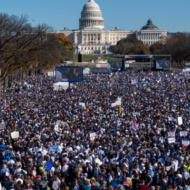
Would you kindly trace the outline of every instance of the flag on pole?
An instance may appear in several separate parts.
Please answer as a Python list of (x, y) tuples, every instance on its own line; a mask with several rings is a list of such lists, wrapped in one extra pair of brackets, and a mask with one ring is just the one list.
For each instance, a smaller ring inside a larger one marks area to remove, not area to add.
[(31, 21), (34, 22), (34, 20)]
[(119, 105), (119, 113), (121, 113), (121, 105)]
[(119, 117), (117, 121), (117, 126), (120, 127), (121, 123)]

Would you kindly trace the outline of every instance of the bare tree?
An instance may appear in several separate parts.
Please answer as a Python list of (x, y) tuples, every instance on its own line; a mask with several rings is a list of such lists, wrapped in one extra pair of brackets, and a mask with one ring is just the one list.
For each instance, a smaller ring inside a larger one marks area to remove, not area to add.
[(0, 66), (1, 72), (0, 77), (0, 81), (4, 80), (6, 76), (18, 69), (22, 68), (25, 69), (29, 67), (34, 64), (40, 64), (38, 63), (44, 64), (48, 62), (55, 64), (59, 62), (60, 58), (60, 50), (59, 43), (55, 35), (51, 34), (47, 35), (48, 31), (52, 30), (50, 27), (44, 24), (33, 27), (29, 24), (26, 16), (17, 17), (17, 16), (5, 14), (0, 14)]

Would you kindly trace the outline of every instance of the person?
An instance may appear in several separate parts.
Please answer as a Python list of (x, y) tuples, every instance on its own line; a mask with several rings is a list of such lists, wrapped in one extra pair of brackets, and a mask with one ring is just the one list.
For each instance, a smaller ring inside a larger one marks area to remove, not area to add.
[(98, 190), (98, 187), (95, 185), (96, 181), (94, 177), (93, 178), (92, 177), (90, 181), (91, 185), (91, 190)]
[(107, 183), (104, 179), (103, 182), (101, 186), (100, 185), (99, 190), (107, 189)]
[(85, 184), (85, 182), (83, 173), (80, 173), (80, 177), (78, 179), (79, 190), (82, 190)]
[(89, 179), (86, 184), (85, 186), (84, 184), (84, 190), (91, 190), (91, 186), (90, 181)]
[(52, 187), (53, 190), (59, 190), (60, 188), (60, 182), (58, 177), (57, 176), (53, 182)]
[(63, 178), (61, 179), (60, 190), (66, 190), (67, 185), (65, 181), (65, 178)]
[(4, 180), (2, 182), (2, 186), (6, 188), (7, 189), (9, 189), (11, 187), (12, 183), (12, 181), (6, 176), (4, 176)]
[(138, 190), (140, 185), (139, 175), (137, 174), (135, 174), (133, 179), (132, 180), (133, 188), (131, 189), (135, 190)]
[(145, 181), (143, 179), (140, 183), (139, 190), (148, 190), (148, 188), (146, 184), (145, 186)]
[(14, 185), (14, 182), (11, 182), (9, 189), (10, 190), (17, 190)]
[[(28, 185), (29, 184), (31, 186), (34, 184), (29, 175), (28, 175), (26, 179), (25, 180), (25, 184)], [(27, 187), (28, 189), (28, 186)]]
[(76, 179), (75, 178), (74, 183), (72, 189), (73, 190), (79, 190), (80, 186), (79, 188), (78, 180)]
[[(42, 177), (42, 179), (39, 184), (40, 189), (43, 190), (47, 190), (48, 183), (45, 179), (45, 177)], [(63, 190), (62, 188), (61, 190)]]

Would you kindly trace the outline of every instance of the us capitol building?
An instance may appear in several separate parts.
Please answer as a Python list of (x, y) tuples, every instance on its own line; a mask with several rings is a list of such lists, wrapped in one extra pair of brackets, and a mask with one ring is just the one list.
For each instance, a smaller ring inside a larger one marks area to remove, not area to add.
[(102, 13), (98, 4), (93, 0), (89, 0), (84, 6), (81, 13), (81, 17), (79, 20), (79, 30), (69, 30), (66, 26), (63, 31), (58, 31), (55, 33), (63, 33), (70, 39), (72, 43), (76, 48), (76, 53), (89, 54), (107, 54), (111, 53), (111, 47), (117, 44), (118, 41), (124, 38), (130, 37), (131, 38), (135, 38), (139, 40), (143, 41), (144, 44), (148, 44), (150, 45), (160, 40), (161, 36), (167, 37), (167, 30), (160, 30), (155, 26), (153, 24), (151, 19), (148, 20), (147, 24), (138, 31), (126, 31), (122, 30), (117, 27), (111, 31), (105, 30), (104, 25), (104, 20), (102, 17)]

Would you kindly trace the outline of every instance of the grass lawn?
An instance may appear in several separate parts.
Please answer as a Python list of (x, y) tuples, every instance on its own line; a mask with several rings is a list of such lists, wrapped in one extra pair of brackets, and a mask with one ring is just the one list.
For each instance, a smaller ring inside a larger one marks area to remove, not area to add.
[[(83, 55), (82, 58), (83, 63), (84, 62), (88, 62), (92, 60), (96, 60), (99, 56), (97, 55)], [(109, 61), (118, 61), (121, 60), (119, 61), (123, 60), (121, 58), (117, 58), (104, 56), (100, 56), (103, 60), (107, 60), (106, 59)], [(78, 62), (78, 55), (75, 55), (75, 61)]]

